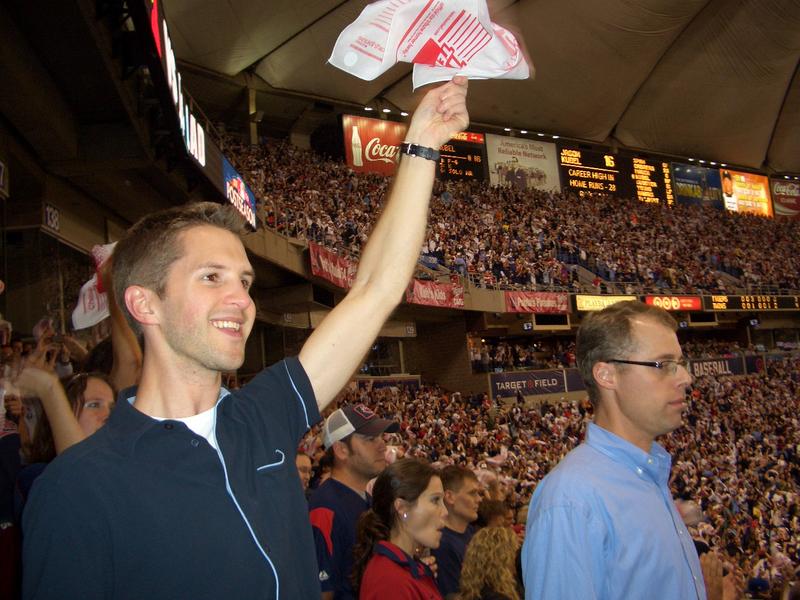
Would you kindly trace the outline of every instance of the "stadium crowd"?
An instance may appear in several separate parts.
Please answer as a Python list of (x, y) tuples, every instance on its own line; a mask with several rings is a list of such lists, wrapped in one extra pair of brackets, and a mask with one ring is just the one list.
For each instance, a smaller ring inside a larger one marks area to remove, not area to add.
[[(562, 289), (574, 291), (666, 291), (690, 293), (731, 291), (731, 285), (750, 290), (800, 289), (800, 255), (797, 251), (800, 227), (797, 221), (782, 221), (700, 207), (675, 204), (669, 207), (595, 195), (589, 202), (571, 194), (488, 186), (472, 182), (437, 182), (423, 254), (443, 268), (469, 276), (480, 285), (526, 289)], [(260, 214), (264, 224), (290, 237), (317, 242), (346, 254), (357, 255), (378, 213), (387, 182), (382, 176), (356, 174), (343, 163), (329, 160), (279, 141), (255, 147), (227, 139), (226, 150), (235, 155), (260, 203)], [(598, 275), (592, 284), (579, 285), (576, 264)]]
[[(763, 374), (734, 377), (699, 377), (694, 383), (685, 426), (661, 440), (673, 457), (671, 487), (698, 545), (720, 551), (730, 571), (754, 590), (779, 589), (792, 580), (800, 561), (800, 434), (796, 405), (800, 394), (800, 358), (786, 354), (786, 359), (769, 361)], [(419, 388), (389, 387), (366, 390), (354, 386), (342, 393), (336, 405), (365, 404), (401, 426), (388, 451), (389, 463), (402, 456), (422, 459), (439, 468), (458, 463), (476, 473), (490, 510), (492, 501), (500, 501), (518, 520), (515, 529), (519, 535), (534, 486), (572, 449), (582, 441), (593, 411), (587, 400), (527, 407), (519, 400), (506, 405), (495, 405), (486, 394), (468, 395), (427, 384)], [(71, 442), (75, 443), (104, 423), (111, 405), (108, 399), (100, 407), (85, 382), (94, 380), (104, 398), (135, 375), (136, 354), (111, 354), (108, 341), (100, 338), (109, 328), (100, 326), (84, 346), (76, 340), (56, 342), (52, 325), (43, 319), (33, 343), (23, 343), (17, 336), (2, 347), (2, 383), (5, 399), (2, 443), (4, 464), (3, 521), (17, 523), (32, 481), (63, 447), (64, 427), (48, 423), (50, 419), (78, 420), (83, 428)], [(321, 431), (318, 425), (306, 437), (300, 449), (310, 457), (318, 481), (324, 464)], [(36, 381), (48, 381), (62, 375), (73, 417), (53, 408), (55, 400)], [(701, 357), (743, 351), (733, 342), (708, 340), (687, 345), (687, 350)], [(574, 360), (573, 345), (567, 344), (551, 366)], [(132, 363), (124, 374), (112, 374), (114, 360)], [(79, 416), (98, 409), (96, 421), (85, 425)], [(21, 445), (22, 462), (13, 467), (13, 455)], [(5, 563), (7, 568), (20, 564), (13, 560)], [(37, 394), (44, 397), (38, 402), (30, 397)], [(20, 376), (28, 371), (37, 377)], [(82, 389), (74, 384), (83, 379)]]
[[(755, 592), (761, 589), (780, 589), (794, 578), (800, 562), (800, 432), (796, 405), (800, 395), (800, 357), (770, 362), (765, 373), (738, 377), (705, 375), (695, 380), (684, 426), (660, 440), (673, 457), (671, 490), (698, 545), (719, 552), (732, 572)], [(564, 401), (528, 409), (519, 403), (495, 406), (486, 394), (464, 395), (427, 384), (418, 389), (391, 387), (376, 389), (351, 389), (343, 393), (338, 404), (363, 403), (402, 425), (400, 433), (391, 435), (390, 459), (403, 456), (423, 458), (440, 467), (458, 463), (476, 472), (486, 498), (502, 500), (522, 520), (533, 488), (571, 450), (582, 441), (593, 411), (590, 402)], [(313, 457), (316, 468), (322, 455), (320, 432), (311, 430), (302, 448)]]
[[(563, 342), (559, 341), (549, 343), (522, 339), (510, 339), (472, 338), (470, 345), (470, 355), (473, 372), (492, 372), (533, 369), (546, 369), (575, 367), (574, 341)], [(682, 345), (685, 355), (689, 358), (727, 357), (757, 352), (754, 345), (745, 348), (741, 347), (736, 341), (714, 340), (698, 340), (686, 340)]]

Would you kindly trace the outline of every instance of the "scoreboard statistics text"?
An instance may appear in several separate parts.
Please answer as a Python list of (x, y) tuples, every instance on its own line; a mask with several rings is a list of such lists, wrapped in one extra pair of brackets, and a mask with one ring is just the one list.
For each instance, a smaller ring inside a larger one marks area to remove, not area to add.
[(438, 178), (448, 180), (469, 180), (473, 179), (484, 181), (487, 175), (486, 158), (486, 153), (483, 133), (461, 132), (440, 147), (440, 158), (438, 172)]
[(642, 202), (667, 204), (672, 205), (674, 201), (670, 168), (670, 163), (647, 158), (637, 157), (619, 156), (617, 161), (620, 165), (621, 173), (620, 189), (623, 196), (630, 198), (635, 198)]
[(579, 148), (575, 146), (559, 145), (558, 150), (559, 166), (562, 188), (575, 192), (580, 196), (590, 193), (618, 196), (620, 171), (616, 163), (617, 156)]
[(800, 310), (800, 296), (788, 295), (712, 295), (704, 297), (705, 310), (714, 311), (759, 311)]
[(582, 148), (576, 145), (559, 144), (559, 166), (562, 188), (568, 189), (582, 196), (588, 193), (605, 194), (621, 198), (634, 198), (643, 202), (673, 205), (674, 199), (670, 163), (654, 159), (599, 151)]

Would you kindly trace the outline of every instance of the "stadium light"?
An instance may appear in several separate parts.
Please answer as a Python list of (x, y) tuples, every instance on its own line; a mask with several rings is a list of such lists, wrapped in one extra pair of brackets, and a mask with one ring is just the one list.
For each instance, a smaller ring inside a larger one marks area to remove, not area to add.
[(691, 162), (693, 162), (696, 160), (693, 158), (689, 158), (687, 159)]
[(364, 108), (365, 111), (372, 111), (373, 109), (372, 107), (366, 106)]
[(511, 132), (511, 128), (506, 127), (505, 129), (504, 127), (504, 131), (507, 132)]
[(400, 112), (401, 116), (405, 117), (409, 115), (409, 113), (404, 111)]
[(387, 108), (383, 108), (382, 111), (384, 113), (391, 113), (391, 109)]
[(526, 130), (520, 130), (520, 133), (522, 134), (526, 134), (529, 132)]
[(728, 165), (725, 163), (721, 163), (720, 165), (721, 167), (725, 167)]
[(544, 137), (545, 134), (543, 133), (538, 133), (536, 134), (540, 137)]
[(557, 135), (553, 135), (552, 138), (552, 139), (556, 140), (554, 139), (558, 139), (561, 137)]

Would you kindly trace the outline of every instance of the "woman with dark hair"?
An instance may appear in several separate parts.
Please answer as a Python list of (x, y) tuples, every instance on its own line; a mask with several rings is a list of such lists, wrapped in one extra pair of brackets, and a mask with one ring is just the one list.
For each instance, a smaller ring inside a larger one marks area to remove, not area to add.
[(107, 420), (114, 405), (115, 395), (109, 377), (99, 372), (78, 374), (70, 379), (65, 386), (66, 395), (75, 416), (86, 437), (97, 431)]
[(378, 477), (373, 488), (372, 508), (361, 515), (357, 529), (353, 581), (360, 600), (442, 600), (429, 566), (417, 558), (422, 549), (438, 547), (447, 511), (443, 503), (443, 487), (436, 470), (427, 463), (413, 459), (402, 459), (387, 467)]
[(114, 393), (107, 376), (101, 373), (83, 373), (73, 376), (63, 388), (55, 375), (37, 368), (25, 368), (16, 383), (31, 397), (24, 401), (24, 411), (20, 430), (21, 450), (26, 466), (20, 472), (17, 479), (18, 513), (26, 501), (33, 483), (57, 454), (88, 437), (100, 428), (107, 420), (114, 402)]

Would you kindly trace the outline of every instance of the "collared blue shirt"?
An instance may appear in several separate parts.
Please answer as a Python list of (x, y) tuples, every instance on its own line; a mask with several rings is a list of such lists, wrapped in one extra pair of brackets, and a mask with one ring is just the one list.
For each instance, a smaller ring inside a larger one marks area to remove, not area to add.
[(662, 600), (706, 600), (704, 582), (698, 557), (691, 538), (674, 504), (668, 485), (672, 458), (659, 444), (654, 442), (649, 453), (592, 423), (588, 426), (587, 440), (567, 455), (537, 487), (530, 506), (522, 558), (526, 599), (575, 599), (630, 600), (658, 598)]
[(261, 372), (241, 389), (221, 393), (215, 412), (214, 434), (220, 449), (215, 449), (183, 423), (169, 419), (160, 422), (137, 410), (128, 400), (136, 393), (135, 388), (122, 391), (105, 427), (57, 457), (35, 483), (23, 516), (24, 548), (23, 597), (27, 600), (107, 600), (242, 599), (295, 600), (320, 597), (312, 533), (295, 461), (297, 443), (312, 424), (321, 420), (310, 381), (297, 357), (290, 357)]

